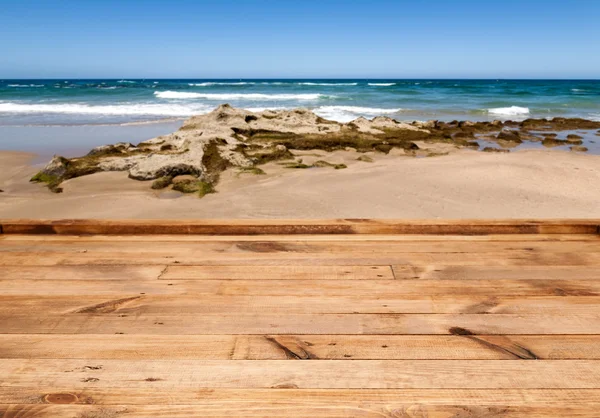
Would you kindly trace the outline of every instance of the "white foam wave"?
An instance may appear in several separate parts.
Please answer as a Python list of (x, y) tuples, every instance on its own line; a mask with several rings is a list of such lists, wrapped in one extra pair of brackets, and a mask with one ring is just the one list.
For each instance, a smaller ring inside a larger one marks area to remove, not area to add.
[(570, 90), (573, 92), (583, 92), (588, 91), (584, 89), (580, 89), (574, 88)]
[(324, 118), (341, 122), (348, 122), (353, 120), (360, 116), (371, 117), (387, 115), (398, 113), (404, 109), (398, 108), (376, 108), (352, 106), (322, 106), (314, 109), (314, 113)]
[(298, 84), (296, 85), (313, 86), (356, 86), (359, 84), (357, 83), (325, 83), (305, 82), (300, 82), (295, 84)]
[(104, 90), (113, 90), (118, 88), (115, 86), (111, 86), (107, 87), (101, 86), (103, 87), (98, 87), (99, 89)]
[(202, 83), (188, 83), (189, 86), (205, 87), (210, 86), (220, 85), (227, 86), (248, 85), (252, 85), (256, 83), (252, 82), (204, 82)]
[(397, 84), (395, 83), (368, 83), (369, 86), (386, 87), (393, 86)]
[(221, 94), (217, 93), (177, 92), (179, 91), (155, 91), (154, 95), (159, 98), (166, 99), (192, 99), (196, 98), (200, 99), (226, 101), (229, 100), (243, 99), (250, 100), (317, 100), (326, 97), (333, 97), (320, 94), (271, 94), (249, 93), (225, 93)]
[(102, 105), (74, 104), (29, 104), (5, 102), (0, 104), (0, 113), (23, 114), (68, 114), (91, 115), (136, 115), (141, 116), (145, 115), (152, 116), (189, 116), (199, 114), (207, 113), (213, 110), (213, 106), (195, 103), (186, 105), (168, 104), (154, 104), (150, 103), (138, 104)]
[(292, 107), (249, 107), (244, 109), (255, 113), (262, 112), (268, 110), (273, 110), (271, 111), (278, 110), (289, 110), (294, 108)]
[(489, 114), (497, 115), (502, 116), (517, 116), (528, 115), (530, 112), (529, 108), (516, 106), (510, 106), (512, 107), (496, 108), (492, 108), (487, 110)]
[(117, 82), (119, 83), (123, 83), (132, 84), (137, 82), (135, 81), (125, 80), (121, 80)]
[(13, 84), (9, 84), (8, 87), (21, 88), (39, 87), (44, 87), (44, 85), (28, 84), (30, 85)]

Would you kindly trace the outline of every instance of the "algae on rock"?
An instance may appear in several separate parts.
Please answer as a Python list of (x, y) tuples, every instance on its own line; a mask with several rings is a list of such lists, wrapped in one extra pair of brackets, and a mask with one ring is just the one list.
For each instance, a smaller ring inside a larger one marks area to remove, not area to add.
[[(102, 171), (127, 171), (130, 178), (140, 180), (160, 180), (153, 183), (154, 188), (169, 186), (167, 179), (182, 175), (191, 175), (214, 188), (222, 172), (231, 167), (248, 170), (271, 161), (293, 160), (292, 150), (312, 150), (331, 151), (351, 148), (359, 152), (377, 152), (389, 153), (392, 148), (402, 148), (415, 157), (419, 148), (415, 142), (421, 141), (451, 144), (459, 148), (479, 148), (475, 135), (484, 134), (504, 147), (516, 146), (526, 140), (540, 140), (539, 136), (529, 134), (527, 129), (545, 131), (588, 129), (600, 129), (600, 122), (577, 119), (556, 118), (552, 119), (528, 119), (522, 122), (501, 121), (483, 122), (456, 121), (448, 122), (434, 121), (405, 123), (386, 117), (377, 117), (371, 120), (360, 118), (348, 123), (340, 123), (324, 119), (305, 109), (252, 112), (223, 104), (208, 114), (190, 117), (177, 132), (142, 142), (136, 146), (129, 143), (119, 143), (95, 148), (83, 157), (69, 159), (57, 156), (31, 180), (46, 183), (51, 190), (60, 191), (59, 185), (65, 180)], [(307, 164), (289, 162), (289, 168), (310, 168)], [(579, 138), (570, 138), (570, 145), (578, 145)], [(544, 141), (548, 146), (554, 139), (548, 136)], [(340, 165), (333, 168), (345, 168)]]

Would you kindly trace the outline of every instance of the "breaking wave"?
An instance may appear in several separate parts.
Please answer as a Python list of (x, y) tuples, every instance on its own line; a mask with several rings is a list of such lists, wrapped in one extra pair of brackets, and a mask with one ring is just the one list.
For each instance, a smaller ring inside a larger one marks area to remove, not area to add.
[(178, 105), (171, 104), (167, 105), (163, 104), (132, 104), (110, 105), (65, 104), (32, 104), (12, 103), (0, 103), (0, 113), (27, 114), (68, 114), (91, 115), (114, 115), (119, 116), (123, 115), (154, 116), (178, 116), (180, 117), (206, 113), (212, 111), (214, 107), (202, 104)]
[(295, 84), (298, 84), (296, 85), (313, 86), (356, 86), (359, 84), (357, 83), (325, 83), (305, 82), (300, 82)]
[(322, 106), (314, 109), (314, 113), (324, 118), (341, 122), (349, 122), (361, 116), (372, 118), (372, 117), (395, 114), (404, 110), (400, 108), (395, 108), (391, 109), (387, 108), (376, 108), (352, 106)]
[(488, 114), (503, 116), (521, 116), (530, 114), (530, 109), (525, 107), (511, 106), (512, 107), (496, 108), (492, 108), (487, 110)]
[(397, 84), (398, 83), (368, 83), (369, 86), (386, 87), (393, 86)]
[(9, 84), (8, 87), (18, 88), (22, 88), (39, 87), (44, 87), (44, 85), (31, 84), (27, 85), (15, 84)]
[(256, 83), (252, 82), (204, 82), (200, 83), (188, 83), (189, 86), (204, 87), (220, 85), (225, 86), (247, 85), (253, 85)]
[(154, 95), (159, 98), (166, 99), (200, 99), (224, 101), (240, 99), (253, 100), (317, 100), (321, 98), (334, 97), (320, 94), (273, 94), (251, 93), (206, 93), (188, 92), (166, 91), (155, 91)]

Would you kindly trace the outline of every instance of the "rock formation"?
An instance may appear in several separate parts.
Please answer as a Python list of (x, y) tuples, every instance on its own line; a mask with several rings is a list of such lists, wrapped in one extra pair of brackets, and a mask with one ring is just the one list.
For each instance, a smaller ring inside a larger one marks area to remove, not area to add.
[(345, 124), (324, 119), (305, 109), (253, 112), (233, 108), (225, 103), (210, 113), (189, 118), (177, 132), (136, 144), (120, 143), (93, 148), (86, 156), (71, 159), (55, 156), (44, 169), (33, 177), (32, 181), (45, 182), (52, 191), (61, 192), (60, 183), (68, 179), (102, 171), (127, 171), (130, 178), (141, 180), (155, 180), (153, 188), (167, 187), (176, 176), (191, 175), (196, 181), (188, 180), (186, 190), (213, 191), (221, 172), (231, 166), (246, 170), (256, 170), (256, 166), (275, 160), (293, 159), (293, 150), (317, 149), (327, 151), (350, 148), (359, 152), (374, 151), (387, 153), (394, 147), (403, 148), (409, 155), (420, 149), (414, 141), (427, 141), (451, 143), (458, 148), (468, 147), (478, 149), (479, 145), (475, 140), (477, 135), (487, 134), (499, 142), (521, 143), (525, 129), (547, 130), (586, 129), (600, 129), (600, 123), (577, 119), (556, 118), (551, 121), (532, 119), (521, 122), (441, 122), (437, 121), (402, 123), (386, 117), (377, 117), (371, 120), (360, 118)]

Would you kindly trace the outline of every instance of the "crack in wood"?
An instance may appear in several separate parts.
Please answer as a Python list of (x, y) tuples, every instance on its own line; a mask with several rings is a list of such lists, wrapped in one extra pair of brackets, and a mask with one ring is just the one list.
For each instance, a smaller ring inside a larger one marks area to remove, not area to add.
[(236, 247), (241, 250), (246, 251), (262, 253), (281, 252), (285, 252), (296, 251), (289, 245), (276, 242), (266, 241), (257, 241), (255, 242), (241, 242), (236, 244)]
[(131, 297), (113, 300), (82, 308), (73, 311), (73, 313), (113, 313), (123, 305), (134, 300), (140, 299), (142, 296), (135, 296)]
[(485, 301), (472, 305), (468, 306), (460, 313), (471, 314), (486, 314), (490, 313), (490, 310), (498, 306), (500, 302), (495, 298), (491, 298)]
[(264, 336), (265, 339), (279, 348), (283, 351), (288, 359), (303, 360), (318, 359), (318, 357), (305, 348), (299, 340), (295, 339), (289, 342), (295, 346), (291, 347), (279, 341), (275, 337), (269, 336)]
[(516, 343), (504, 336), (498, 336), (486, 337), (495, 340), (502, 340), (500, 341), (492, 342), (483, 337), (478, 336), (468, 329), (457, 327), (449, 328), (449, 332), (453, 335), (465, 337), (487, 348), (504, 353), (508, 354), (518, 359), (527, 360), (536, 360), (540, 358), (537, 355), (527, 348)]

